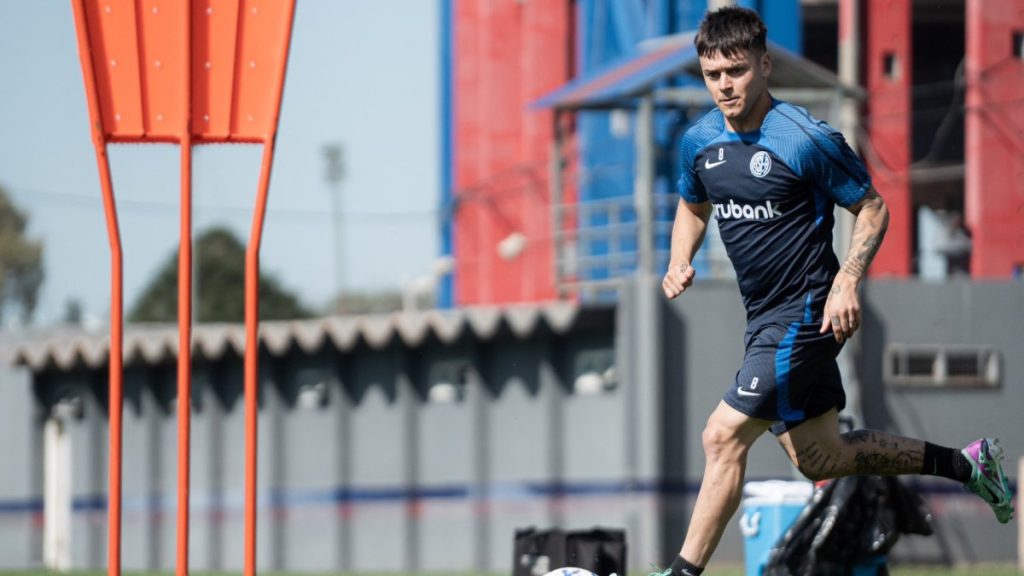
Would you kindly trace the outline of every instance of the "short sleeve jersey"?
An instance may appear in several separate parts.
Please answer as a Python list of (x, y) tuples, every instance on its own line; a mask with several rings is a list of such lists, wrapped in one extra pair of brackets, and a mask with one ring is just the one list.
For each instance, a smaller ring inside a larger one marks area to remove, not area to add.
[(750, 326), (771, 322), (819, 322), (831, 282), (840, 267), (832, 248), (833, 209), (836, 204), (847, 207), (861, 200), (871, 185), (865, 166), (847, 145), (842, 135), (798, 106), (774, 99), (759, 131), (744, 133), (730, 132), (719, 109), (709, 112), (684, 134), (681, 144), (682, 165), (678, 188), (683, 199), (690, 203), (712, 202), (721, 237), (736, 272)]

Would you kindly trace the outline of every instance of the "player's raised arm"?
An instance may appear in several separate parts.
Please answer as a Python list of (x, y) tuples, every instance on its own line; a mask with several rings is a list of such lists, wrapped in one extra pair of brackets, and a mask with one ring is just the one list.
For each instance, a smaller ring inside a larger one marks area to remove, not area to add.
[(691, 264), (693, 256), (702, 243), (705, 235), (706, 227), (711, 211), (711, 203), (707, 201), (695, 204), (689, 203), (681, 199), (678, 205), (672, 231), (671, 251), (669, 265), (663, 280), (663, 291), (668, 298), (673, 299), (686, 290), (692, 283), (695, 272)]
[(861, 325), (861, 311), (857, 289), (879, 248), (887, 230), (889, 218), (888, 211), (884, 201), (872, 186), (861, 200), (848, 208), (856, 217), (849, 251), (835, 279), (826, 302), (820, 333), (833, 331), (838, 342), (842, 342), (853, 334)]

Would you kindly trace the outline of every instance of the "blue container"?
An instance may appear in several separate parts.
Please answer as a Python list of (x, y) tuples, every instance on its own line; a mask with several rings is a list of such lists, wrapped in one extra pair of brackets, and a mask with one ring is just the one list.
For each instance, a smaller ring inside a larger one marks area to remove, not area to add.
[(761, 576), (766, 568), (772, 549), (800, 514), (813, 492), (813, 485), (808, 482), (782, 481), (766, 481), (762, 482), (749, 482), (745, 485), (742, 505), (743, 513), (740, 519), (740, 529), (744, 538), (745, 576)]

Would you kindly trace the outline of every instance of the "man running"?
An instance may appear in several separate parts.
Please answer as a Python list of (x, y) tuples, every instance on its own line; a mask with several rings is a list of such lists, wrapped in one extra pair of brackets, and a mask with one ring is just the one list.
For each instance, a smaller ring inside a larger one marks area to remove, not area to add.
[[(837, 414), (846, 404), (836, 357), (845, 341), (862, 325), (858, 287), (885, 236), (889, 216), (885, 203), (873, 187), (864, 165), (836, 131), (801, 108), (772, 98), (767, 85), (773, 62), (766, 50), (766, 27), (754, 11), (729, 6), (707, 14), (695, 39), (703, 77), (717, 107), (692, 126), (682, 138), (681, 196), (672, 233), (671, 260), (662, 285), (667, 298), (679, 297), (693, 282), (692, 258), (702, 243), (708, 219), (714, 213), (747, 310), (746, 353), (736, 378), (707, 422), (702, 438), (707, 465), (682, 549), (662, 576), (700, 576), (740, 503), (747, 453), (756, 439), (770, 429), (798, 469), (812, 481), (851, 475), (930, 474), (959, 481), (989, 504), (1002, 524), (1013, 518), (1012, 496), (1001, 465), (1003, 452), (994, 439), (980, 439), (959, 450), (878, 431), (861, 430), (840, 434)], [(841, 267), (832, 249), (833, 207), (838, 204), (856, 216), (850, 250)]]

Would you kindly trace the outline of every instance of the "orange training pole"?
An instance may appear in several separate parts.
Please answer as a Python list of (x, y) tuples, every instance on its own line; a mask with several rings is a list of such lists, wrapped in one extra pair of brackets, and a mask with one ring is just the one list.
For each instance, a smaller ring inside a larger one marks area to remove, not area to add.
[(187, 576), (188, 572), (190, 480), (190, 433), (191, 377), (192, 256), (191, 205), (191, 147), (190, 138), (186, 136), (181, 141), (181, 188), (178, 297), (179, 346), (177, 367), (178, 401), (178, 468), (177, 561), (176, 576)]
[(183, 38), (182, 111), (180, 141), (181, 169), (180, 182), (180, 223), (178, 277), (178, 315), (179, 343), (177, 369), (178, 399), (178, 478), (177, 553), (176, 576), (187, 576), (189, 572), (190, 454), (192, 293), (192, 200), (191, 61), (192, 40), (191, 33), (191, 1), (185, 6)]
[(81, 1), (73, 2), (80, 57), (86, 89), (91, 122), (91, 133), (97, 159), (111, 254), (111, 332), (109, 354), (109, 410), (108, 501), (108, 576), (120, 576), (121, 544), (121, 506), (123, 367), (123, 256), (110, 168), (101, 118), (86, 21), (85, 8)]
[(97, 153), (111, 255), (111, 338), (109, 354), (109, 438), (108, 551), (108, 575), (120, 576), (121, 543), (122, 465), (123, 348), (123, 260), (117, 213), (105, 143), (97, 143)]
[(163, 142), (180, 144), (181, 165), (178, 309), (179, 336), (178, 373), (178, 457), (177, 576), (188, 575), (189, 525), (192, 292), (192, 145), (206, 143), (261, 143), (265, 147), (246, 263), (246, 332), (245, 375), (246, 461), (245, 574), (255, 573), (257, 420), (258, 416), (258, 285), (259, 255), (278, 119), (294, 14), (294, 0), (174, 0), (71, 0), (75, 15), (78, 44), (106, 212), (112, 262), (110, 371), (109, 576), (120, 575), (123, 369), (123, 283), (122, 252), (107, 151), (109, 143)]
[[(245, 487), (244, 576), (256, 576), (257, 473), (259, 345), (258, 334), (259, 308), (259, 253), (267, 203), (276, 135), (294, 15), (294, 2), (284, 2), (275, 5), (252, 2), (242, 3), (240, 29), (245, 31), (239, 42), (239, 52), (245, 55), (238, 79), (238, 97), (234, 104), (236, 115), (234, 126), (239, 129), (239, 134), (251, 135), (264, 145), (257, 196), (246, 255), (245, 290), (245, 320), (246, 338), (244, 365), (245, 395)], [(257, 59), (267, 63), (263, 66), (257, 65)]]
[(105, 144), (100, 144), (97, 152), (111, 254), (111, 340), (109, 354), (109, 450), (108, 539), (108, 575), (119, 576), (121, 554), (122, 453), (123, 362), (123, 260), (117, 213)]
[(192, 280), (191, 144), (189, 136), (184, 136), (181, 145), (181, 188), (178, 296), (179, 347), (177, 367), (178, 399), (178, 490), (177, 541), (177, 576), (184, 576), (188, 574), (190, 455), (191, 360)]
[(246, 257), (245, 288), (245, 307), (246, 341), (244, 365), (245, 387), (245, 529), (244, 576), (254, 576), (256, 561), (256, 506), (258, 386), (258, 322), (259, 302), (258, 298), (259, 254), (269, 188), (275, 139), (271, 137), (264, 145), (259, 186)]

